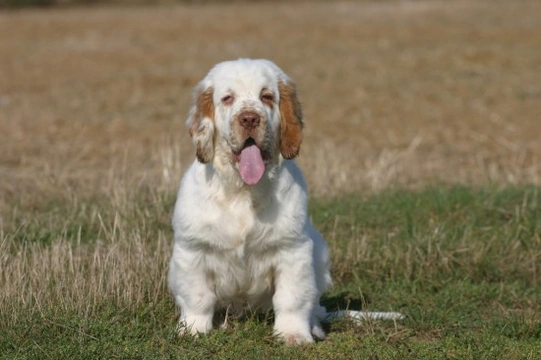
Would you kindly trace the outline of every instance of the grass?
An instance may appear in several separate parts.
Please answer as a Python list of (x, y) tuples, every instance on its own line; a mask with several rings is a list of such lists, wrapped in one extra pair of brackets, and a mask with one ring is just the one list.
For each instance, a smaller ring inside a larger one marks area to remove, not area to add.
[[(0, 354), (6, 359), (89, 358), (225, 358), (296, 358), (535, 359), (540, 357), (540, 166), (539, 115), (541, 111), (541, 14), (538, 1), (392, 1), (171, 4), (148, 7), (67, 7), (0, 12), (0, 332)], [(178, 315), (164, 282), (171, 244), (170, 215), (179, 178), (194, 156), (184, 125), (192, 88), (216, 62), (239, 57), (264, 57), (275, 61), (297, 82), (307, 124), (299, 162), (310, 186), (311, 214), (331, 246), (335, 286), (323, 299), (330, 309), (352, 307), (405, 312), (407, 319), (399, 322), (373, 322), (357, 326), (341, 320), (332, 321), (328, 339), (311, 347), (285, 348), (271, 337), (272, 314), (231, 322), (232, 329), (197, 339), (175, 337), (174, 328)]]
[(272, 337), (272, 314), (231, 321), (231, 328), (199, 339), (177, 338), (174, 331), (178, 314), (165, 285), (164, 277), (170, 250), (169, 210), (174, 198), (143, 189), (124, 198), (129, 207), (119, 208), (108, 202), (57, 204), (50, 210), (16, 215), (17, 219), (3, 231), (1, 264), (3, 271), (0, 316), (0, 351), (4, 358), (236, 358), (240, 352), (246, 358), (416, 358), (476, 358), (534, 359), (540, 355), (541, 330), (539, 273), (541, 269), (541, 213), (538, 208), (541, 197), (538, 187), (479, 188), (440, 186), (419, 191), (389, 190), (377, 195), (358, 195), (315, 201), (311, 207), (314, 222), (328, 240), (332, 255), (335, 285), (322, 300), (329, 309), (358, 308), (402, 311), (408, 319), (397, 322), (373, 322), (357, 325), (338, 319), (329, 324), (329, 339), (314, 346), (298, 349), (283, 346)]

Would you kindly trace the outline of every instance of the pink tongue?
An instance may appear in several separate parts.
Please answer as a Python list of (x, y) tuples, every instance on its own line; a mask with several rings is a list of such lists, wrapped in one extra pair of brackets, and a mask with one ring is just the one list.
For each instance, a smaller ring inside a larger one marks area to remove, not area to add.
[(263, 175), (265, 168), (260, 149), (255, 145), (250, 145), (242, 150), (240, 154), (239, 170), (242, 180), (248, 185), (253, 185), (258, 183)]

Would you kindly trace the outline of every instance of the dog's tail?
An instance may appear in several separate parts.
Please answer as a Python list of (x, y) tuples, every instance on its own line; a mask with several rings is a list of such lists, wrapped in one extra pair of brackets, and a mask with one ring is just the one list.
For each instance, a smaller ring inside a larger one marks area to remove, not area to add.
[(336, 318), (342, 318), (351, 319), (355, 321), (380, 320), (401, 320), (405, 318), (405, 316), (398, 312), (372, 312), (366, 311), (344, 310), (327, 313), (323, 321), (326, 322)]

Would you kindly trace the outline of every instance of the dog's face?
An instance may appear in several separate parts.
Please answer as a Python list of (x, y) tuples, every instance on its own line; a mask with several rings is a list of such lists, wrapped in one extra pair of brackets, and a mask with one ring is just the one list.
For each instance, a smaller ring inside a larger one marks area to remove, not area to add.
[(187, 123), (190, 135), (196, 147), (196, 154), (199, 161), (205, 163), (212, 162), (218, 170), (230, 167), (235, 169), (245, 184), (252, 185), (258, 183), (268, 166), (279, 162), (280, 154), (283, 158), (290, 159), (298, 155), (302, 137), (301, 133), (303, 124), (301, 107), (296, 94), (295, 86), (288, 76), (272, 62), (265, 60), (242, 60), (224, 62), (216, 65), (196, 87), (194, 93), (194, 99)]

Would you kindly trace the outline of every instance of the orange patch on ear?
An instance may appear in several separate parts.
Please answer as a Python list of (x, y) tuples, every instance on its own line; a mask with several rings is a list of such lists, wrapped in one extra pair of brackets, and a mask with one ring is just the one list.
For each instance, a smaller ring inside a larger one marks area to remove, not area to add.
[(302, 131), (303, 125), (301, 105), (297, 97), (295, 85), (291, 82), (279, 82), (280, 105), (279, 103), (281, 120), (280, 139), (280, 152), (285, 159), (291, 159), (297, 156), (300, 150), (300, 146), (302, 141)]
[(213, 88), (209, 87), (204, 91), (200, 91), (197, 95), (195, 102), (195, 108), (191, 116), (191, 123), (189, 129), (189, 133), (192, 138), (199, 130), (202, 119), (206, 117), (213, 119), (214, 115), (213, 94)]
[(197, 93), (188, 123), (189, 127), (189, 133), (196, 147), (196, 155), (199, 161), (203, 163), (206, 163), (211, 161), (214, 155), (214, 127), (212, 122), (214, 118), (213, 89), (214, 88), (210, 87), (203, 91), (202, 90)]

